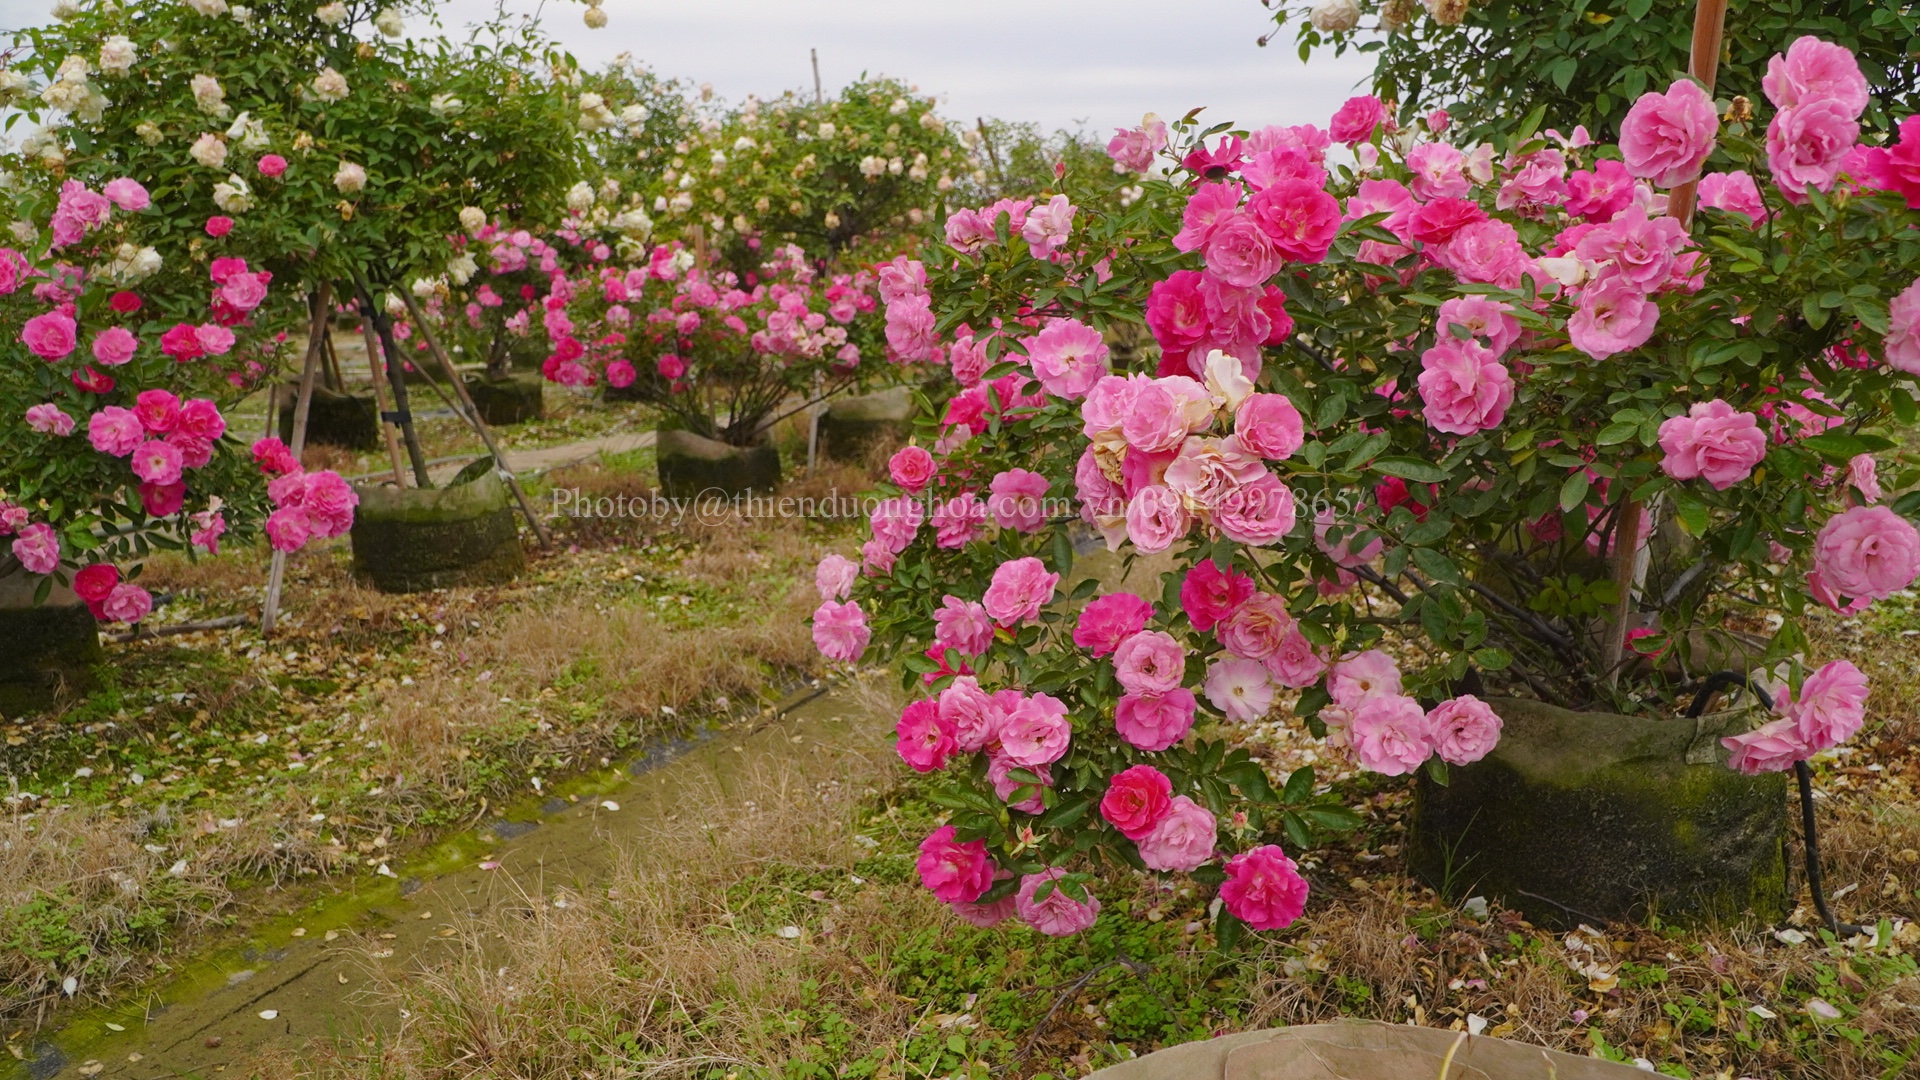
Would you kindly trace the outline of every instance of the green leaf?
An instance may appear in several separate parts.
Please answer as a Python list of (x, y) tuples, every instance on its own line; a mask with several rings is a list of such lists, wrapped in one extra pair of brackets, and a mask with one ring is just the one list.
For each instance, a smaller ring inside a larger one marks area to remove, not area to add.
[(1603, 446), (1614, 445), (1625, 442), (1634, 437), (1640, 427), (1639, 420), (1629, 422), (1615, 422), (1600, 431), (1595, 438), (1595, 444)]
[(1448, 471), (1428, 461), (1408, 456), (1384, 456), (1372, 462), (1373, 470), (1384, 474), (1418, 482), (1435, 483), (1445, 482), (1450, 476)]
[(1576, 507), (1582, 505), (1589, 491), (1590, 483), (1583, 471), (1571, 473), (1562, 485), (1559, 496), (1559, 504), (1563, 512), (1570, 511)]

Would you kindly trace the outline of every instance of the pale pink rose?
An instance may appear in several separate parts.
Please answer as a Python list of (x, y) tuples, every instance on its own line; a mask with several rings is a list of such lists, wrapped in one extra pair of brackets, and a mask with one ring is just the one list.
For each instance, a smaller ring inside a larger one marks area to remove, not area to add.
[(1098, 382), (1108, 375), (1110, 351), (1099, 332), (1076, 320), (1055, 318), (1044, 329), (1025, 343), (1031, 369), (1047, 393), (1069, 400), (1080, 400)]
[(1127, 445), (1147, 453), (1163, 453), (1175, 451), (1189, 434), (1188, 419), (1168, 380), (1155, 380), (1132, 386), (1124, 401), (1126, 409), (1119, 426)]
[(988, 486), (990, 494), (986, 505), (996, 524), (1003, 528), (1025, 533), (1037, 532), (1046, 522), (1046, 494), (1051, 484), (1045, 476), (1025, 469), (1015, 468), (995, 475)]
[(41, 403), (28, 408), (25, 413), (26, 425), (35, 432), (59, 436), (70, 435), (75, 429), (75, 420), (53, 403)]
[(1375, 697), (1400, 695), (1402, 685), (1401, 674), (1395, 660), (1382, 650), (1374, 649), (1350, 655), (1331, 666), (1327, 682), (1328, 693), (1335, 702), (1349, 708), (1357, 708), (1361, 702)]
[(1172, 797), (1169, 810), (1149, 833), (1138, 841), (1138, 849), (1143, 863), (1150, 869), (1166, 872), (1188, 873), (1212, 859), (1217, 841), (1217, 826), (1214, 815), (1185, 795)]
[(1167, 693), (1179, 687), (1183, 679), (1186, 651), (1178, 641), (1164, 632), (1143, 630), (1122, 641), (1115, 651), (1113, 659), (1117, 681), (1130, 693)]
[(1298, 872), (1296, 864), (1276, 845), (1266, 845), (1232, 856), (1225, 866), (1226, 879), (1220, 887), (1219, 896), (1227, 912), (1257, 931), (1284, 929), (1296, 921), (1304, 911), (1310, 887)]
[(1163, 484), (1151, 484), (1140, 488), (1129, 502), (1125, 513), (1127, 537), (1142, 554), (1156, 554), (1170, 548), (1174, 542), (1185, 536), (1191, 525), (1191, 519), (1179, 496)]
[(122, 582), (115, 585), (100, 606), (100, 613), (109, 621), (136, 624), (143, 620), (151, 611), (153, 606), (152, 597), (146, 589), (134, 584)]
[(1025, 557), (1004, 562), (995, 569), (991, 582), (981, 601), (986, 611), (998, 625), (1009, 626), (1037, 619), (1041, 608), (1052, 601), (1060, 576), (1047, 571), (1039, 558)]
[(1353, 716), (1348, 729), (1348, 738), (1355, 757), (1363, 768), (1387, 776), (1400, 776), (1416, 771), (1432, 753), (1427, 716), (1414, 699), (1396, 694), (1368, 697), (1353, 708)]
[[(955, 916), (968, 924), (984, 929), (995, 927), (1017, 915), (1017, 897), (1012, 893), (990, 902), (958, 903), (949, 905)], [(995, 874), (996, 882), (1013, 876), (1010, 872), (1002, 870)]]
[(1471, 190), (1471, 184), (1465, 173), (1465, 158), (1458, 149), (1447, 143), (1431, 142), (1415, 146), (1408, 154), (1406, 164), (1413, 174), (1410, 185), (1414, 194), (1424, 201), (1440, 198), (1457, 199), (1466, 196)]
[(1760, 220), (1766, 213), (1763, 199), (1752, 176), (1743, 170), (1729, 172), (1716, 172), (1705, 175), (1698, 184), (1698, 206), (1744, 215), (1754, 221)]
[(1227, 492), (1213, 509), (1213, 524), (1223, 536), (1236, 542), (1256, 546), (1273, 545), (1293, 530), (1297, 520), (1297, 512), (1291, 489), (1277, 477), (1263, 471), (1258, 477)]
[(1466, 435), (1499, 426), (1514, 397), (1511, 375), (1495, 353), (1471, 339), (1463, 340), (1447, 334), (1422, 355), (1423, 370), (1417, 380), (1427, 425), (1447, 434)]
[(958, 550), (984, 535), (989, 507), (972, 492), (964, 492), (958, 496), (936, 503), (932, 515), (932, 522), (936, 536), (936, 547), (945, 550)]
[(1577, 308), (1567, 321), (1568, 337), (1573, 346), (1594, 359), (1601, 359), (1642, 346), (1651, 337), (1659, 318), (1659, 306), (1623, 277), (1608, 274), (1581, 291)]
[(824, 602), (813, 612), (813, 638), (819, 652), (829, 660), (849, 662), (857, 661), (866, 648), (871, 636), (864, 612), (856, 601), (837, 602), (829, 600)]
[(1731, 752), (1726, 766), (1746, 775), (1757, 775), (1791, 769), (1795, 761), (1807, 759), (1814, 752), (1800, 740), (1796, 724), (1792, 719), (1781, 718), (1749, 732), (1721, 739), (1721, 744)]
[(146, 209), (150, 204), (150, 196), (145, 187), (131, 178), (122, 177), (109, 181), (102, 189), (102, 193), (118, 207), (126, 212), (136, 212)]
[(1769, 60), (1767, 73), (1762, 79), (1762, 87), (1770, 102), (1778, 109), (1789, 109), (1820, 101), (1834, 102), (1848, 117), (1859, 117), (1869, 101), (1869, 85), (1850, 49), (1807, 35), (1796, 40), (1784, 55), (1776, 54)]
[(1896, 370), (1910, 374), (1920, 374), (1920, 279), (1916, 279), (1889, 303), (1889, 328), (1882, 343), (1883, 356), (1888, 365)]
[(1466, 765), (1484, 758), (1497, 745), (1504, 723), (1487, 703), (1472, 695), (1461, 695), (1438, 705), (1427, 714), (1428, 731), (1433, 750), (1444, 761), (1451, 765)]
[(896, 750), (901, 759), (917, 772), (925, 773), (943, 770), (948, 758), (957, 750), (953, 731), (945, 722), (936, 703), (930, 700), (919, 700), (908, 703), (896, 724)]
[(1031, 257), (1037, 259), (1047, 259), (1066, 242), (1071, 232), (1073, 219), (1077, 211), (1065, 195), (1054, 195), (1047, 203), (1033, 208), (1028, 214), (1019, 231), (1022, 238), (1027, 241)]
[(1853, 737), (1863, 725), (1869, 689), (1867, 677), (1852, 663), (1842, 660), (1828, 663), (1806, 679), (1796, 700), (1786, 704), (1781, 711), (1794, 722), (1799, 741), (1814, 753), (1839, 745)]
[(963, 600), (957, 596), (948, 595), (943, 598), (942, 607), (935, 611), (935, 643), (970, 656), (977, 656), (985, 653), (991, 644), (994, 631), (992, 621), (982, 604)]
[(1668, 418), (1659, 428), (1659, 442), (1665, 454), (1661, 466), (1666, 475), (1681, 480), (1704, 478), (1718, 491), (1748, 478), (1767, 453), (1767, 440), (1754, 414), (1736, 410), (1722, 399), (1694, 404), (1686, 416)]
[(1510, 155), (1505, 163), (1508, 173), (1496, 196), (1496, 208), (1502, 210), (1518, 210), (1523, 213), (1536, 212), (1540, 208), (1562, 204), (1567, 201), (1569, 190), (1566, 178), (1568, 166), (1564, 155), (1559, 149), (1548, 148), (1517, 156)]
[(1102, 596), (1088, 603), (1082, 611), (1073, 633), (1074, 643), (1097, 657), (1110, 655), (1128, 638), (1143, 630), (1153, 615), (1153, 605), (1134, 593), (1117, 592)]
[(11, 550), (14, 556), (30, 574), (51, 574), (57, 567), (60, 560), (60, 545), (57, 535), (49, 524), (34, 523), (18, 528), (16, 538), (12, 541)]
[(922, 447), (910, 445), (900, 449), (888, 460), (889, 474), (894, 483), (908, 493), (917, 494), (922, 491), (937, 473), (938, 467), (931, 453)]
[(921, 883), (939, 899), (950, 904), (973, 902), (992, 888), (995, 868), (983, 840), (959, 842), (953, 825), (943, 825), (927, 836), (920, 844), (916, 867)]
[[(1363, 566), (1379, 556), (1384, 547), (1384, 539), (1377, 534), (1373, 535), (1359, 552), (1352, 551), (1353, 541), (1368, 527), (1358, 522), (1338, 523), (1332, 506), (1322, 508), (1316, 516), (1314, 528), (1315, 545), (1334, 562), (1345, 569)], [(1341, 528), (1341, 538), (1338, 543), (1331, 543), (1329, 539), (1336, 527)]]
[(1869, 454), (1861, 454), (1851, 458), (1847, 470), (1845, 484), (1867, 504), (1877, 503), (1884, 496), (1877, 475), (1875, 459)]
[(1675, 81), (1666, 92), (1646, 92), (1635, 102), (1622, 122), (1619, 146), (1625, 165), (1633, 176), (1649, 180), (1656, 187), (1668, 189), (1698, 178), (1702, 165), (1714, 147), (1719, 120), (1711, 98), (1699, 84), (1685, 78)]
[(859, 565), (835, 552), (824, 557), (816, 568), (815, 584), (821, 600), (846, 600), (850, 595), (852, 587), (859, 575)]
[(1118, 700), (1115, 712), (1115, 730), (1122, 739), (1138, 749), (1149, 752), (1163, 751), (1180, 741), (1192, 727), (1197, 709), (1197, 701), (1192, 692), (1181, 686), (1164, 693), (1126, 693)]
[(106, 366), (118, 366), (126, 363), (133, 357), (138, 347), (138, 340), (130, 331), (118, 326), (104, 329), (93, 337), (92, 352), (97, 361)]
[(874, 538), (884, 544), (888, 550), (895, 554), (902, 552), (911, 544), (924, 518), (925, 512), (920, 502), (902, 496), (880, 501), (870, 514), (870, 524)]
[(1285, 395), (1272, 393), (1254, 393), (1246, 398), (1235, 414), (1235, 433), (1241, 445), (1247, 450), (1269, 460), (1285, 460), (1300, 448), (1304, 440), (1304, 424), (1299, 411)]
[(1026, 698), (1003, 717), (997, 732), (1002, 755), (1015, 766), (1026, 768), (1049, 765), (1064, 756), (1069, 746), (1072, 731), (1065, 704), (1045, 693), (1036, 693)]
[(1494, 284), (1502, 288), (1517, 289), (1528, 272), (1537, 272), (1534, 262), (1520, 242), (1514, 226), (1499, 220), (1484, 220), (1466, 224), (1453, 233), (1450, 239), (1432, 250), (1434, 260), (1465, 282)]
[(1858, 141), (1859, 126), (1836, 101), (1825, 100), (1812, 102), (1778, 112), (1769, 125), (1766, 138), (1768, 165), (1777, 186), (1791, 201), (1802, 202), (1809, 187), (1824, 192), (1831, 190), (1845, 160)]
[(1911, 585), (1920, 571), (1920, 530), (1886, 506), (1857, 506), (1830, 517), (1816, 537), (1813, 556), (1814, 572), (1832, 593), (1856, 600), (1881, 600)]
[(201, 350), (208, 355), (226, 355), (237, 341), (232, 331), (225, 327), (215, 324), (203, 324), (194, 328), (193, 335)]
[(1457, 326), (1466, 330), (1473, 337), (1483, 339), (1487, 348), (1497, 356), (1503, 356), (1519, 338), (1521, 330), (1518, 320), (1512, 315), (1512, 305), (1481, 296), (1459, 296), (1444, 301), (1438, 309), (1436, 323), (1443, 336), (1451, 336), (1451, 327)]
[[(1052, 787), (1050, 771), (1047, 766), (1026, 767), (1018, 765), (1008, 759), (996, 746), (989, 750), (987, 779), (994, 788), (997, 798), (1007, 803), (1010, 809), (1026, 814), (1040, 814), (1045, 808), (1043, 789)], [(1041, 783), (1034, 785), (1031, 781), (1014, 778), (1011, 774), (1015, 769), (1024, 769), (1038, 778)], [(1032, 792), (1018, 803), (1009, 801), (1024, 786)], [(1002, 712), (1010, 712), (1011, 707)]]
[(1055, 886), (1043, 898), (1039, 895), (1042, 885), (1054, 885), (1066, 872), (1058, 868), (1049, 868), (1040, 873), (1023, 876), (1015, 898), (1019, 918), (1043, 934), (1053, 937), (1067, 937), (1093, 927), (1100, 909), (1100, 901), (1088, 890), (1084, 890), (1085, 901), (1074, 900), (1063, 888)]
[(1217, 626), (1216, 632), (1224, 648), (1231, 654), (1241, 658), (1265, 662), (1275, 655), (1289, 634), (1295, 631), (1295, 621), (1288, 611), (1285, 600), (1275, 594), (1258, 592), (1233, 609)]
[(1329, 666), (1296, 625), (1283, 639), (1276, 651), (1264, 660), (1268, 670), (1280, 685), (1293, 689), (1305, 689), (1317, 682)]
[(1144, 173), (1151, 169), (1156, 154), (1168, 145), (1168, 129), (1164, 122), (1153, 119), (1138, 128), (1116, 128), (1116, 133), (1107, 146), (1108, 156), (1120, 167), (1133, 172)]
[(1272, 707), (1275, 691), (1264, 665), (1257, 661), (1238, 658), (1218, 658), (1209, 665), (1203, 688), (1208, 701), (1229, 719), (1249, 723), (1262, 719)]
[(1634, 204), (1619, 211), (1608, 224), (1586, 231), (1575, 244), (1574, 253), (1585, 262), (1604, 265), (1600, 273), (1622, 277), (1639, 293), (1650, 293), (1664, 286), (1672, 276), (1676, 255), (1690, 244), (1688, 235), (1677, 219), (1663, 215), (1651, 218), (1643, 207)]
[(942, 723), (951, 731), (956, 749), (968, 753), (977, 752), (996, 742), (1003, 715), (990, 696), (980, 689), (975, 677), (963, 675), (955, 678), (952, 684), (939, 695), (937, 706)]
[(1404, 242), (1410, 241), (1409, 218), (1419, 204), (1411, 190), (1396, 180), (1375, 179), (1361, 181), (1354, 195), (1348, 198), (1342, 221), (1355, 221), (1381, 213), (1389, 215), (1376, 223)]

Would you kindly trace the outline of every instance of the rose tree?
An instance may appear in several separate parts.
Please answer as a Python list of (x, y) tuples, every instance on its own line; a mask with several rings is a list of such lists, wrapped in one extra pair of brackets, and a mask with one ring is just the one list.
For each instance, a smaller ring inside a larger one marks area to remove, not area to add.
[[(877, 641), (927, 687), (900, 719), (900, 750), (955, 814), (926, 844), (922, 877), (965, 918), (986, 922), (1015, 913), (1049, 934), (1091, 923), (1090, 867), (1128, 865), (1220, 882), (1227, 932), (1286, 925), (1305, 890), (1274, 838), (1302, 847), (1352, 817), (1318, 799), (1307, 769), (1277, 785), (1216, 726), (1259, 722), (1290, 697), (1295, 715), (1364, 768), (1390, 777), (1477, 761), (1501, 738), (1500, 696), (1660, 716), (1678, 714), (1696, 680), (1737, 662), (1774, 682), (1778, 718), (1727, 742), (1733, 768), (1780, 769), (1851, 736), (1863, 722), (1866, 680), (1849, 662), (1810, 663), (1800, 621), (1812, 603), (1854, 612), (1911, 584), (1920, 568), (1919, 492), (1886, 504), (1877, 461), (1889, 425), (1915, 420), (1914, 379), (1920, 372), (1919, 118), (1862, 140), (1865, 82), (1847, 50), (1805, 37), (1775, 59), (1765, 80), (1771, 116), (1683, 81), (1639, 98), (1610, 146), (1519, 131), (1501, 147), (1452, 145), (1439, 122), (1397, 129), (1379, 100), (1356, 97), (1320, 127), (1137, 129), (1114, 138), (1116, 163), (1140, 171), (1163, 149), (1179, 164), (1123, 206), (1111, 174), (1068, 174), (1054, 199), (959, 211), (947, 221), (948, 244), (888, 297), (890, 330), (948, 356), (958, 391), (897, 459), (859, 563), (835, 555), (822, 564), (815, 639), (829, 658), (852, 662)], [(1138, 594), (1072, 581), (1073, 533), (1086, 530), (1160, 581)], [(1149, 371), (1117, 366), (1110, 345), (1143, 323), (1159, 348)], [(1390, 634), (1423, 638), (1422, 664), (1404, 671), (1384, 647)]]

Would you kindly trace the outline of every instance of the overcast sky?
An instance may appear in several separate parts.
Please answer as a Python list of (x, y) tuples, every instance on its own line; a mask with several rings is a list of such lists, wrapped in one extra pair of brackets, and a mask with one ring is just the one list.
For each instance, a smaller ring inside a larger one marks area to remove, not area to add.
[[(1037, 122), (1049, 128), (1085, 125), (1098, 132), (1137, 123), (1146, 110), (1171, 118), (1204, 104), (1208, 120), (1232, 119), (1243, 125), (1312, 122), (1322, 124), (1365, 76), (1369, 65), (1353, 56), (1300, 63), (1288, 32), (1263, 50), (1255, 40), (1272, 26), (1258, 0), (661, 0), (604, 0), (610, 24), (598, 32), (585, 27), (579, 2), (546, 0), (545, 24), (583, 63), (593, 67), (627, 50), (663, 74), (707, 82), (728, 99), (811, 87), (808, 48), (819, 49), (822, 79), (829, 93), (865, 72), (899, 77), (943, 98), (942, 113), (961, 120), (983, 115)], [(45, 21), (52, 0), (0, 0), (0, 29)], [(439, 6), (449, 30), (493, 12), (492, 0), (452, 0)], [(506, 0), (509, 10), (533, 11), (539, 0)]]

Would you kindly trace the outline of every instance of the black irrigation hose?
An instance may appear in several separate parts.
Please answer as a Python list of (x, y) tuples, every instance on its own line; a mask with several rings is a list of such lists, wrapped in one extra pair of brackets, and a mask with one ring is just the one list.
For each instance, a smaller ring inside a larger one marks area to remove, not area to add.
[[(1805, 761), (1796, 761), (1794, 767), (1800, 803), (1807, 881), (1813, 904), (1821, 920), (1838, 939), (1868, 933), (1868, 928), (1839, 921), (1829, 907), (1824, 891), (1810, 768)], [(1685, 715), (1691, 719), (1697, 719), (1715, 692), (1736, 686), (1747, 688), (1770, 711), (1773, 706), (1772, 698), (1764, 689), (1736, 671), (1722, 671), (1706, 677)]]

